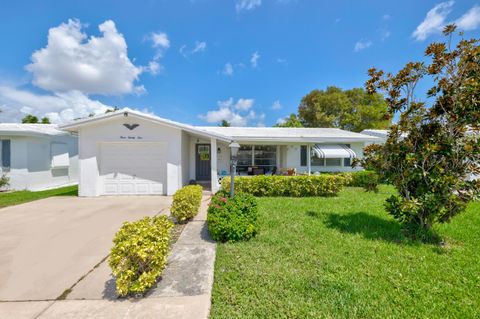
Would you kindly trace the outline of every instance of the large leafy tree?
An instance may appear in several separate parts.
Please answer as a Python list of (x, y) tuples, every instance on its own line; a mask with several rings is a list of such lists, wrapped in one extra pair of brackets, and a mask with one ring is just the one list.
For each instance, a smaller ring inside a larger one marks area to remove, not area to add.
[(49, 118), (45, 116), (45, 117), (42, 118), (41, 121), (42, 124), (51, 124), (51, 123)]
[[(455, 215), (465, 210), (467, 203), (479, 195), (479, 181), (473, 180), (472, 176), (480, 174), (480, 51), (478, 39), (465, 40), (461, 38), (456, 45), (452, 45), (452, 36), (456, 26), (450, 25), (445, 28), (446, 43), (431, 43), (424, 52), (429, 59), (429, 63), (417, 62), (410, 62), (396, 74), (386, 73), (374, 68), (369, 70), (370, 79), (365, 83), (369, 93), (381, 91), (387, 95), (388, 109), (390, 115), (399, 114), (398, 122), (391, 126), (388, 138), (384, 145), (373, 145), (365, 149), (366, 156), (362, 162), (364, 166), (375, 169), (396, 187), (398, 194), (387, 199), (386, 208), (397, 220), (406, 224), (419, 226), (423, 229), (430, 229), (435, 222), (447, 222)], [(433, 85), (427, 94), (427, 102), (417, 99), (415, 92), (421, 79)]]
[(26, 115), (22, 120), (22, 123), (27, 123), (34, 124), (39, 123), (39, 121), (38, 117), (30, 114)]
[(332, 127), (344, 129), (357, 132), (370, 128), (381, 129), (388, 127), (390, 123), (389, 119), (384, 116), (387, 114), (387, 105), (382, 94), (368, 94), (363, 88), (356, 88), (349, 90), (343, 90), (332, 85), (325, 90), (314, 90), (302, 98), (301, 102), (298, 109), (298, 118), (305, 127)]
[(293, 113), (291, 113), (284, 121), (276, 124), (275, 127), (298, 127), (296, 128), (303, 127), (303, 126), (302, 122), (298, 119), (297, 115)]
[(38, 117), (30, 114), (28, 114), (22, 119), (22, 123), (31, 124), (39, 124), (37, 123), (46, 124), (51, 124), (50, 119), (47, 117), (46, 116), (44, 117), (39, 121)]
[(232, 124), (228, 121), (224, 119), (220, 122), (219, 126), (222, 127), (230, 127), (231, 125)]

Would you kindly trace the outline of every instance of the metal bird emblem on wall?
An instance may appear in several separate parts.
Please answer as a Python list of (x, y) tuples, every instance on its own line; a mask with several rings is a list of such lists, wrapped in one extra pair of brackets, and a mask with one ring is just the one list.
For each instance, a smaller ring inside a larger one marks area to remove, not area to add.
[(123, 124), (124, 126), (130, 130), (132, 130), (139, 126), (139, 124)]

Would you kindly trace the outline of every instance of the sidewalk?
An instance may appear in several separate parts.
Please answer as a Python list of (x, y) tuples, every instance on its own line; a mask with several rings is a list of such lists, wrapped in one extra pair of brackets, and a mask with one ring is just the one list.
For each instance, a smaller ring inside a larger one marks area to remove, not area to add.
[(174, 245), (168, 260), (168, 264), (159, 283), (149, 292), (145, 298), (116, 300), (114, 282), (106, 260), (82, 279), (72, 290), (65, 300), (45, 301), (5, 302), (0, 303), (0, 319), (69, 318), (202, 318), (208, 318), (211, 302), (211, 293), (213, 281), (213, 271), (215, 256), (215, 244), (210, 238), (206, 225), (206, 214), (209, 197), (204, 197), (199, 214), (192, 221), (187, 224), (178, 240)]

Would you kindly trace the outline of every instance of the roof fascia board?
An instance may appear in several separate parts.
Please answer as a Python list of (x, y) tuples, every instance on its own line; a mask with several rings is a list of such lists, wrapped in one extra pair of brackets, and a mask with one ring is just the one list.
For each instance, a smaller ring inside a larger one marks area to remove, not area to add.
[(211, 133), (203, 130), (197, 129), (191, 126), (179, 123), (172, 123), (159, 118), (154, 118), (140, 114), (130, 111), (126, 111), (124, 112), (112, 113), (89, 119), (81, 120), (71, 123), (63, 125), (58, 128), (65, 130), (73, 131), (78, 128), (82, 126), (86, 126), (98, 124), (98, 122), (105, 120), (114, 119), (118, 117), (124, 117), (124, 113), (128, 113), (128, 117), (132, 116), (144, 120), (154, 123), (164, 125), (168, 127), (180, 129), (190, 133), (210, 138), (213, 137), (220, 140), (229, 142), (232, 140), (230, 137), (222, 135), (215, 133)]

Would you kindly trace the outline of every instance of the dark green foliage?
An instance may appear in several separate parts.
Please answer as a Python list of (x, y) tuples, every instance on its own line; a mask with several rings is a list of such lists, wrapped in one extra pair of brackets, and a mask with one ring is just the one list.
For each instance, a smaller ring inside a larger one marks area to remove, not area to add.
[(378, 187), (380, 179), (378, 174), (376, 172), (372, 171), (368, 171), (364, 170), (366, 171), (361, 171), (350, 173), (351, 175), (351, 182), (350, 180), (347, 186), (357, 187), (361, 187), (365, 189), (367, 191), (371, 191), (378, 192)]
[[(392, 195), (386, 202), (387, 211), (405, 225), (415, 224), (427, 230), (435, 223), (448, 222), (454, 216), (464, 211), (468, 203), (480, 194), (480, 182), (472, 180), (471, 176), (480, 175), (480, 49), (478, 39), (462, 40), (451, 50), (451, 37), (455, 26), (448, 26), (445, 30), (445, 35), (449, 37), (447, 43), (432, 43), (424, 53), (433, 60), (429, 65), (422, 62), (410, 62), (395, 75), (374, 69), (369, 70), (370, 79), (366, 84), (367, 90), (372, 93), (378, 90), (386, 93), (390, 118), (399, 113), (399, 121), (392, 126), (385, 145), (371, 145), (365, 149), (366, 156), (362, 162), (362, 166), (374, 169), (387, 181), (396, 187), (398, 194)], [(427, 94), (432, 101), (430, 107), (419, 100), (415, 90), (421, 80), (426, 79), (434, 84)]]
[(38, 117), (34, 116), (35, 115), (28, 114), (22, 119), (22, 123), (27, 124), (35, 124), (39, 123)]
[(230, 122), (226, 120), (222, 120), (220, 124), (219, 125), (219, 126), (224, 127), (230, 127), (231, 125), (231, 123)]
[(210, 234), (214, 240), (222, 242), (248, 240), (257, 234), (257, 215), (258, 214), (257, 201), (252, 195), (244, 193), (236, 193), (234, 198), (229, 198), (227, 193), (220, 191), (212, 198), (208, 211), (207, 221)]
[(334, 127), (356, 132), (360, 132), (364, 129), (380, 129), (388, 127), (390, 123), (389, 119), (384, 116), (387, 114), (387, 104), (381, 94), (368, 94), (364, 89), (356, 88), (349, 90), (343, 90), (332, 85), (325, 90), (314, 90), (302, 98), (301, 102), (298, 109), (298, 117), (303, 126), (308, 127)]
[[(324, 174), (316, 176), (309, 176), (305, 175), (297, 176), (292, 176), (262, 175), (247, 177), (235, 177), (235, 191), (248, 193), (257, 196), (285, 196), (294, 197), (317, 196), (335, 196), (341, 189), (344, 184), (344, 179), (341, 175), (333, 174)], [(222, 179), (222, 188), (226, 190), (229, 189), (230, 181), (230, 177)]]
[(50, 119), (48, 117), (44, 117), (41, 119), (41, 123), (44, 124), (51, 124)]
[(286, 121), (279, 123), (278, 123), (274, 126), (277, 127), (292, 127), (296, 128), (303, 127), (303, 125), (299, 118), (298, 118), (296, 114), (292, 113), (284, 120)]

